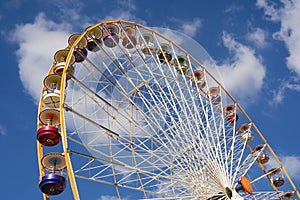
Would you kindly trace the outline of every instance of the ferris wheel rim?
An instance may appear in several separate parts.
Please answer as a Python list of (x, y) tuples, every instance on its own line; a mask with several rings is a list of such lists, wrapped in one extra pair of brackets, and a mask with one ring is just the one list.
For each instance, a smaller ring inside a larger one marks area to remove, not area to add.
[[(64, 152), (66, 159), (66, 163), (68, 174), (75, 199), (79, 199), (78, 189), (77, 188), (74, 173), (72, 167), (72, 163), (69, 155), (70, 151), (68, 148), (68, 142), (66, 130), (65, 117), (65, 111), (71, 108), (65, 107), (64, 100), (66, 84), (67, 74), (67, 69), (73, 58), (73, 53), (75, 48), (82, 39), (87, 33), (100, 26), (104, 24), (111, 24), (116, 23), (132, 25), (137, 26), (146, 30), (151, 31), (165, 39), (171, 43), (179, 49), (186, 53), (186, 55), (189, 55), (189, 59), (193, 60), (196, 63), (211, 77), (214, 79), (214, 76), (207, 71), (205, 67), (196, 60), (186, 51), (179, 46), (174, 43), (159, 33), (157, 33), (151, 29), (135, 23), (121, 20), (109, 20), (100, 22), (88, 27), (84, 32), (80, 34), (74, 42), (69, 48), (69, 53), (66, 59), (62, 75), (61, 86), (60, 90), (62, 95), (60, 97), (60, 103), (59, 110), (61, 122), (61, 129), (62, 141)], [(215, 78), (214, 82), (215, 81), (223, 92), (227, 94), (227, 95), (233, 102), (235, 107), (239, 108), (239, 109), (248, 120), (251, 125), (256, 131), (263, 140), (270, 151), (275, 158), (277, 162), (281, 163), (280, 162), (268, 143), (266, 141), (254, 123), (239, 104), (219, 82)], [(38, 152), (39, 158), (42, 154), (42, 149), (39, 145)], [(290, 179), (282, 166), (282, 169), (288, 178), (291, 183)], [(300, 197), (298, 192), (292, 184), (292, 186), (296, 192), (299, 198)], [(41, 102), (40, 105), (44, 105)], [(43, 174), (42, 172), (39, 174)]]

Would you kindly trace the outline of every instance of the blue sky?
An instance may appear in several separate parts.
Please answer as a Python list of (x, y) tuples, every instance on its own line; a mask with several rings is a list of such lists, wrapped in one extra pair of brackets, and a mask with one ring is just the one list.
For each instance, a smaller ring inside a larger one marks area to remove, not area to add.
[[(165, 27), (187, 34), (201, 44), (216, 62), (225, 85), (254, 121), (282, 162), (298, 189), (300, 188), (300, 152), (299, 143), (300, 133), (298, 124), (300, 109), (299, 103), (300, 95), (300, 28), (299, 24), (300, 14), (300, 1), (292, 0), (271, 1), (267, 0), (247, 1), (230, 0), (214, 1), (207, 0), (199, 1), (147, 1), (106, 1), (100, 0), (88, 1), (30, 1), (14, 0), (0, 2), (1, 50), (2, 70), (0, 84), (2, 94), (0, 107), (3, 114), (0, 118), (0, 150), (2, 159), (0, 173), (2, 178), (1, 191), (1, 198), (18, 200), (29, 199), (42, 199), (38, 186), (38, 170), (36, 148), (36, 126), (37, 106), (43, 79), (51, 66), (54, 53), (67, 45), (67, 39), (71, 33), (80, 33), (88, 26), (107, 19), (120, 19), (136, 22), (149, 27)], [(104, 191), (94, 191), (95, 199), (110, 199)]]

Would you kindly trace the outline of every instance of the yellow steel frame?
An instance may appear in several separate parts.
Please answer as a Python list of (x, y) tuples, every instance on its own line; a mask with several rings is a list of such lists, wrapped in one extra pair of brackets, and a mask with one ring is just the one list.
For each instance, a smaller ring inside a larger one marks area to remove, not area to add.
[[(68, 148), (66, 128), (65, 122), (64, 107), (64, 98), (66, 83), (67, 69), (69, 65), (74, 50), (79, 41), (86, 35), (86, 33), (94, 28), (103, 24), (114, 23), (120, 23), (137, 26), (146, 30), (153, 32), (151, 29), (135, 23), (127, 21), (119, 20), (108, 20), (100, 22), (89, 27), (79, 36), (69, 50), (69, 53), (66, 60), (62, 76), (61, 86), (60, 105), (60, 121), (63, 150), (64, 155), (66, 160), (67, 170), (68, 176), (73, 194), (74, 200), (78, 200), (80, 199), (73, 171)], [(299, 199), (300, 197), (299, 192), (284, 168), (282, 164), (262, 134), (244, 110), (239, 104), (222, 85), (219, 81), (212, 76), (205, 68), (204, 66), (192, 57), (190, 57), (193, 61), (203, 69), (208, 75), (214, 79), (214, 80), (235, 104), (240, 110), (250, 123), (264, 143), (266, 144), (270, 152), (275, 159), (284, 174), (293, 188)], [(43, 156), (43, 148), (41, 144), (37, 141), (37, 153), (40, 177), (44, 176), (44, 170), (42, 165), (40, 161)], [(188, 55), (189, 53), (168, 39), (158, 33), (155, 33), (166, 40)], [(42, 99), (43, 92), (46, 88), (43, 88), (41, 96), (39, 105), (38, 114), (43, 110), (44, 106)], [(37, 122), (37, 128), (41, 128), (41, 124), (38, 117)], [(44, 200), (48, 200), (50, 199), (48, 195), (43, 194)], [(275, 191), (278, 191), (276, 187), (270, 182), (270, 183)], [(260, 166), (265, 173), (266, 171), (264, 166), (260, 164)], [(48, 74), (52, 74), (52, 67)], [(253, 150), (249, 146), (251, 153)]]

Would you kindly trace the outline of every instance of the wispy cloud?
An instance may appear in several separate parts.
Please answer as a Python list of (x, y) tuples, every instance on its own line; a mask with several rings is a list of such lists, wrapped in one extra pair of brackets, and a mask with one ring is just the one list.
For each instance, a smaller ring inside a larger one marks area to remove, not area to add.
[[(112, 2), (113, 7), (108, 6), (106, 10), (104, 6), (106, 1), (101, 0), (93, 2), (93, 7), (100, 7), (99, 12), (92, 12), (88, 13), (88, 15), (84, 12), (89, 6), (85, 3), (79, 0), (67, 1), (69, 0), (54, 0), (49, 2), (58, 9), (56, 15), (58, 20), (62, 22), (66, 22), (77, 28), (84, 29), (92, 24), (105, 20), (109, 20), (116, 19), (132, 21), (142, 24), (144, 24), (147, 22), (135, 16), (136, 7), (135, 3), (131, 0), (121, 0)], [(105, 10), (105, 14), (103, 11), (101, 10)]]
[(105, 14), (105, 16), (102, 15), (97, 17), (97, 20), (101, 19), (100, 20), (100, 21), (105, 20), (118, 19), (128, 21), (132, 21), (143, 25), (147, 25), (147, 23), (144, 19), (140, 18), (135, 15), (136, 7), (133, 1), (131, 0), (123, 0), (119, 1), (116, 1), (116, 2), (113, 9), (112, 9)]
[(286, 63), (288, 68), (296, 73), (300, 78), (300, 61), (299, 57), (300, 53), (300, 28), (299, 24), (300, 14), (300, 1), (282, 0), (280, 5), (284, 5), (279, 8), (277, 8), (275, 3), (269, 0), (258, 0), (256, 4), (258, 7), (263, 9), (267, 19), (276, 22), (280, 22), (281, 26), (279, 31), (273, 34), (273, 38), (283, 41), (288, 49), (289, 55), (286, 59)]
[(87, 17), (86, 15), (82, 14), (82, 9), (83, 11), (84, 7), (86, 4), (79, 0), (75, 0), (71, 1), (67, 0), (52, 0), (54, 1), (49, 1), (49, 3), (56, 7), (57, 11), (54, 15), (56, 20), (59, 21), (63, 22), (63, 21), (69, 24), (73, 24), (73, 26), (82, 27), (82, 26), (87, 27), (84, 25), (90, 21), (91, 17)]
[(279, 89), (273, 91), (273, 101), (270, 101), (271, 106), (272, 105), (276, 105), (283, 102), (285, 97), (285, 94), (287, 90), (296, 91), (300, 92), (300, 84), (298, 80), (296, 79), (289, 81), (283, 81), (279, 87)]
[(180, 31), (181, 32), (191, 37), (195, 36), (199, 30), (202, 26), (202, 22), (200, 18), (196, 17), (188, 21), (189, 20), (183, 20), (176, 18), (171, 18), (170, 20), (171, 22), (175, 22), (179, 27), (178, 28)]
[(183, 23), (182, 26), (183, 32), (191, 37), (195, 36), (199, 28), (201, 28), (202, 24), (201, 20), (198, 18), (194, 18), (192, 21)]
[(0, 136), (5, 136), (7, 133), (7, 129), (3, 126), (0, 124)]
[(129, 9), (131, 11), (135, 11), (136, 9), (136, 7), (132, 0), (120, 0), (122, 1), (117, 1), (117, 2), (120, 6), (121, 7)]
[(234, 3), (230, 5), (223, 11), (226, 13), (228, 13), (242, 10), (244, 8), (242, 6)]
[(247, 39), (251, 42), (258, 48), (262, 48), (266, 46), (267, 44), (266, 39), (267, 35), (266, 31), (262, 30), (264, 29), (259, 28), (255, 28), (255, 30), (254, 31), (247, 34)]
[(278, 11), (275, 7), (275, 3), (271, 1), (267, 0), (257, 0), (256, 5), (257, 6), (260, 8), (263, 8), (265, 12), (264, 14), (265, 14), (266, 19), (274, 21), (280, 21), (280, 15)]

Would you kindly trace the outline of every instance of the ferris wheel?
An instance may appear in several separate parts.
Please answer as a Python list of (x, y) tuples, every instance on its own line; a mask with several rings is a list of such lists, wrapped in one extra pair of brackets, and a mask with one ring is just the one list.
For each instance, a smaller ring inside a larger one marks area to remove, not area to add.
[(81, 192), (84, 182), (93, 183), (90, 190), (98, 190), (99, 194), (108, 194), (119, 199), (202, 199), (206, 200), (253, 199), (300, 199), (299, 192), (274, 152), (254, 123), (239, 104), (228, 92), (211, 71), (213, 65), (204, 49), (192, 39), (178, 32), (160, 28), (149, 28), (132, 22), (117, 20), (111, 20), (98, 23), (89, 27), (81, 34), (74, 34), (69, 37), (67, 47), (55, 52), (53, 65), (44, 80), (39, 107), (37, 123), (37, 144), (40, 179), (39, 184), (44, 199), (59, 198), (67, 189), (75, 200), (83, 198)]

